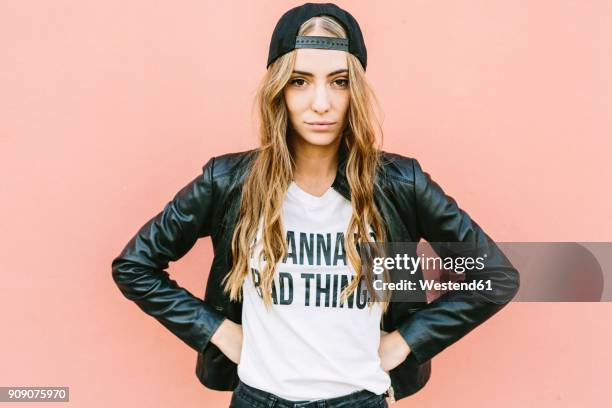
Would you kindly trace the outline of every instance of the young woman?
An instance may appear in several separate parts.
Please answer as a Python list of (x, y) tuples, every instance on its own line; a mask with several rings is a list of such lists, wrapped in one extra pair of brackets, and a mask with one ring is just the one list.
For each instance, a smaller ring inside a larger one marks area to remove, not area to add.
[[(512, 299), (519, 286), (518, 273), (489, 237), (422, 169), (416, 159), (383, 151), (375, 146), (380, 132), (372, 110), (373, 96), (365, 76), (367, 53), (358, 24), (349, 13), (332, 4), (307, 3), (286, 12), (278, 22), (271, 40), (267, 71), (257, 96), (260, 119), (261, 145), (255, 149), (213, 157), (204, 165), (202, 173), (180, 190), (164, 209), (140, 229), (112, 264), (113, 276), (122, 293), (198, 352), (197, 376), (210, 389), (233, 391), (231, 407), (381, 407), (418, 391), (429, 379), (431, 358), (493, 315)], [(372, 272), (362, 270), (358, 247), (364, 242), (417, 242), (422, 238), (432, 242), (462, 242), (488, 248), (488, 258), (476, 277), (493, 281), (499, 303), (488, 301), (485, 292), (464, 300), (449, 292), (433, 302), (390, 302), (390, 297), (371, 298)], [(177, 285), (165, 271), (170, 261), (177, 261), (203, 236), (211, 236), (215, 254), (203, 301)]]

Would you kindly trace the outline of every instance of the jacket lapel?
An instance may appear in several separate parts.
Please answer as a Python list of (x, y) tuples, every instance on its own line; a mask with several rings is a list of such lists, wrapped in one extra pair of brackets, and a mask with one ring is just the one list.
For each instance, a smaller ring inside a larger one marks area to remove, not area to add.
[(346, 165), (348, 158), (348, 153), (347, 149), (342, 142), (339, 148), (337, 171), (332, 187), (348, 200), (351, 201), (351, 193), (347, 178), (346, 177)]

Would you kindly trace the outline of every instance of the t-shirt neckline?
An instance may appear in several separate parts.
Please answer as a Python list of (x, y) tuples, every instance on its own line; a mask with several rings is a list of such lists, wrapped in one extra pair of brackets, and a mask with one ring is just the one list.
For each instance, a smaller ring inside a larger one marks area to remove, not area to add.
[(329, 187), (327, 191), (323, 195), (319, 196), (314, 195), (309, 193), (305, 191), (296, 184), (295, 181), (291, 181), (287, 192), (300, 201), (310, 206), (318, 206), (323, 205), (328, 203), (334, 199), (334, 191), (333, 187)]

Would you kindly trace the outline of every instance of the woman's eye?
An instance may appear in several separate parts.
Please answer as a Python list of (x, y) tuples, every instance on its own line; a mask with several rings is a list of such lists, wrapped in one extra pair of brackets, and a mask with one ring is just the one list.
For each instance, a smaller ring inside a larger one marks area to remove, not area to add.
[[(299, 78), (295, 79), (294, 79), (290, 81), (290, 83), (295, 85), (299, 86), (303, 85), (304, 80)], [(300, 84), (296, 84), (297, 81), (302, 81), (302, 83)]]
[(348, 86), (349, 81), (347, 80), (349, 79), (339, 79), (334, 82), (338, 83), (341, 87), (345, 87)]

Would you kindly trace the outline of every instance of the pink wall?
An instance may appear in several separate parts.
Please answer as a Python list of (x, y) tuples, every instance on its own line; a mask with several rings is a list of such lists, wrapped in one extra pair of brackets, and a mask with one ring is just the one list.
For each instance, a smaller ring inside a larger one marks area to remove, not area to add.
[[(2, 230), (0, 256), (3, 281), (0, 289), (2, 332), (0, 354), (0, 385), (71, 386), (71, 407), (227, 407), (231, 395), (203, 388), (194, 375), (196, 353), (121, 295), (111, 278), (110, 262), (136, 230), (163, 207), (212, 155), (251, 148), (256, 142), (249, 110), (255, 87), (264, 72), (269, 38), (278, 16), (300, 2), (271, 0), (228, 2), (60, 1), (10, 1), (0, 4), (0, 150)], [(368, 75), (384, 107), (385, 149), (414, 157), (496, 241), (611, 241), (612, 129), (612, 4), (607, 1), (520, 1), (340, 1), (361, 23), (369, 53)], [(515, 303), (434, 359), (433, 377), (423, 391), (398, 403), (396, 407), (486, 406), (595, 407), (605, 400), (612, 359), (611, 303)], [(202, 295), (211, 259), (210, 239), (203, 239), (185, 258), (171, 266), (170, 273), (194, 294)]]

